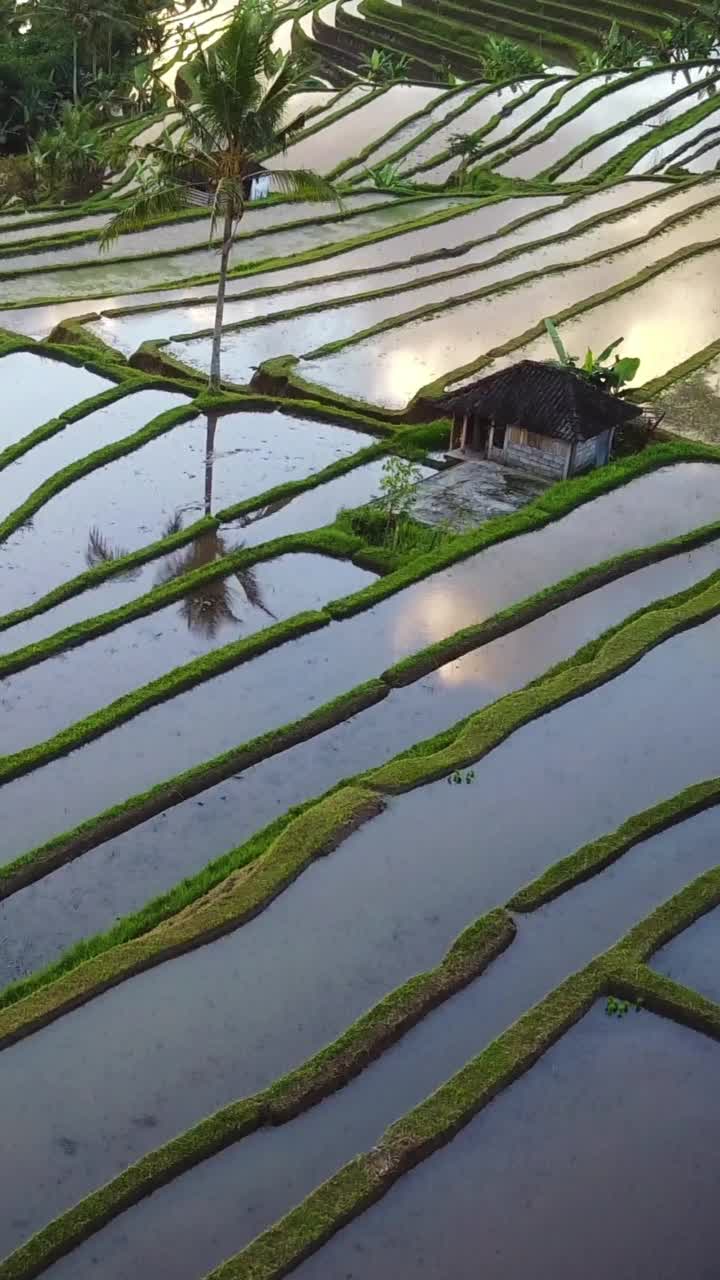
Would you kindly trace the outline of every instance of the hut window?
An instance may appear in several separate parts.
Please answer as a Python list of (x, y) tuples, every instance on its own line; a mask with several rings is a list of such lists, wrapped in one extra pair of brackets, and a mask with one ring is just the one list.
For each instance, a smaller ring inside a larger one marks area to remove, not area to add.
[(505, 442), (506, 430), (505, 426), (495, 425), (493, 431), (493, 448), (501, 450), (505, 448)]

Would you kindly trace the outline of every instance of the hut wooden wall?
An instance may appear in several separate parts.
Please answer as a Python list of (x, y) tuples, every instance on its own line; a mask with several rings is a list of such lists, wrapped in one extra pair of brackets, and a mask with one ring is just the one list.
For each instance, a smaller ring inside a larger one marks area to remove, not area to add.
[(516, 467), (520, 470), (530, 471), (547, 477), (554, 480), (561, 479), (565, 476), (572, 446), (567, 442), (527, 431), (519, 427), (510, 427), (506, 430), (504, 460), (507, 465)]

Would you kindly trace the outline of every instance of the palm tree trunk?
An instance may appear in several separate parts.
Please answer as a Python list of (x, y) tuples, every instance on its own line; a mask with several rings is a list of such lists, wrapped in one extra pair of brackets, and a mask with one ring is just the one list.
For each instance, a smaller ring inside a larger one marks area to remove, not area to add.
[(220, 390), (221, 377), (220, 354), (221, 340), (228, 267), (230, 254), (232, 246), (233, 212), (230, 200), (228, 198), (224, 220), (223, 239), (221, 254), (212, 347), (209, 383), (209, 390), (216, 391)]
[(212, 514), (213, 469), (214, 465), (214, 444), (218, 415), (214, 414), (207, 417), (205, 471), (204, 515), (208, 516)]
[(74, 35), (72, 44), (73, 64), (73, 102), (77, 106), (79, 96), (78, 89), (78, 40), (77, 35)]

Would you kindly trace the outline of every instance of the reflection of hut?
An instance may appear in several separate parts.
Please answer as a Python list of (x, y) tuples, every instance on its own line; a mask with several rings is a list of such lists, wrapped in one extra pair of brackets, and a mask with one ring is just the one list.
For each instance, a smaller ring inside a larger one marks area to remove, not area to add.
[(615, 428), (641, 413), (637, 406), (603, 391), (570, 369), (524, 360), (515, 365), (483, 378), (443, 397), (436, 405), (441, 411), (453, 417), (449, 449), (453, 456), (463, 458), (486, 458), (522, 470), (562, 479), (608, 462)]

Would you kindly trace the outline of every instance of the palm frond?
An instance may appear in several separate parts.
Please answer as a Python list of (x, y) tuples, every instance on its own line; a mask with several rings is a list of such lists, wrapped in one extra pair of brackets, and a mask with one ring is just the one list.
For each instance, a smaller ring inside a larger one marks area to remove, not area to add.
[(99, 239), (99, 247), (101, 251), (108, 249), (122, 234), (142, 230), (150, 221), (162, 218), (187, 206), (188, 202), (186, 185), (177, 183), (169, 183), (142, 191), (102, 229)]
[(269, 617), (275, 619), (276, 615), (266, 606), (262, 597), (262, 592), (258, 582), (256, 570), (251, 567), (237, 570), (235, 575), (250, 605), (261, 610)]
[(178, 509), (174, 513), (167, 521), (163, 530), (162, 537), (167, 538), (181, 531), (183, 527), (183, 515), (182, 511)]
[(274, 188), (283, 194), (291, 195), (306, 200), (319, 202), (324, 201), (333, 202), (342, 210), (342, 199), (340, 194), (333, 184), (328, 180), (310, 170), (294, 169), (272, 169), (272, 183)]

